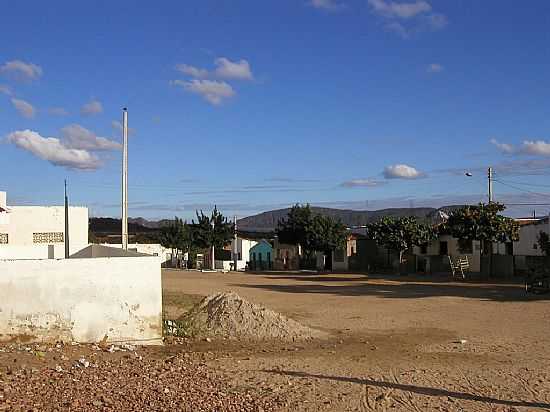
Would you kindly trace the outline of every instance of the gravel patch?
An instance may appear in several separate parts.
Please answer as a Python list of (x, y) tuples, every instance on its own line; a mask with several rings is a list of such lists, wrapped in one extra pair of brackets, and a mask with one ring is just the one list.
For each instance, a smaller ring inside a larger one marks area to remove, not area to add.
[[(80, 347), (76, 349), (64, 348), (53, 353), (47, 351), (38, 357), (28, 352), (10, 352), (11, 365), (4, 356), (0, 369), (0, 411), (191, 411), (275, 411), (281, 407), (278, 399), (266, 399), (251, 388), (236, 388), (231, 386), (226, 379), (200, 361), (194, 360), (186, 353), (181, 353), (161, 359), (148, 359), (145, 353), (143, 357), (136, 352), (109, 353), (94, 351), (85, 352), (88, 348)], [(25, 365), (27, 359), (36, 360)]]

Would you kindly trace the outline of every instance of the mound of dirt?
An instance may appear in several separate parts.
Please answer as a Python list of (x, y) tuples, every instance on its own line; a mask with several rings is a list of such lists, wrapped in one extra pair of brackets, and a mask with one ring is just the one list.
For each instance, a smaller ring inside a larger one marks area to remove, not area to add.
[(323, 332), (312, 329), (267, 308), (247, 301), (233, 292), (228, 292), (211, 295), (205, 298), (186, 315), (183, 320), (190, 325), (203, 336), (217, 336), (232, 339), (244, 339), (259, 340), (276, 339), (290, 341), (306, 340), (326, 336)]

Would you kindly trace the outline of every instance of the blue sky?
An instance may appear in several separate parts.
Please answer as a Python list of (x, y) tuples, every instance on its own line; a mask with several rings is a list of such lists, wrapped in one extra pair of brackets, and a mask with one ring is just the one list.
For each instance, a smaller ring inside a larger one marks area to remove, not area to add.
[[(90, 206), (92, 216), (120, 216), (120, 124), (122, 107), (128, 106), (130, 125), (130, 215), (151, 218), (178, 216), (192, 217), (196, 208), (210, 209), (216, 203), (225, 214), (243, 216), (300, 202), (340, 208), (375, 209), (385, 207), (434, 206), (486, 200), (486, 166), (495, 167), (495, 198), (508, 203), (550, 203), (550, 31), (548, 2), (419, 0), (339, 0), (134, 2), (124, 0), (87, 2), (57, 1), (53, 5), (42, 1), (8, 2), (0, 16), (0, 160), (4, 172), (0, 190), (7, 190), (10, 204), (61, 204), (64, 178), (68, 179), (72, 203)], [(550, 206), (511, 206), (509, 214), (548, 213)], [(474, 173), (472, 178), (464, 176), (465, 169)]]

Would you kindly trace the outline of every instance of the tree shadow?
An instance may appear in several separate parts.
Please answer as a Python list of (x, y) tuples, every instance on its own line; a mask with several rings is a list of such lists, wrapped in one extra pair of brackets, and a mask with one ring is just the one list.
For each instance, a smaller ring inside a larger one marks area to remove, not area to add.
[(496, 404), (514, 407), (539, 408), (550, 408), (550, 403), (538, 402), (507, 400), (461, 392), (457, 392), (439, 388), (425, 387), (395, 382), (377, 381), (369, 379), (365, 379), (349, 377), (333, 376), (294, 371), (266, 370), (262, 372), (288, 376), (306, 378), (313, 378), (353, 383), (384, 388), (404, 391), (426, 396), (443, 397), (449, 397), (457, 399)]
[[(340, 296), (373, 296), (383, 298), (394, 298), (398, 299), (440, 297), (454, 297), (503, 302), (526, 302), (550, 299), (550, 294), (542, 295), (527, 294), (522, 286), (511, 284), (462, 283), (438, 281), (426, 282), (405, 281), (398, 277), (388, 282), (387, 279), (357, 278), (350, 279), (337, 277), (331, 278), (296, 275), (296, 276), (265, 277), (269, 279), (290, 280), (300, 281), (301, 284), (231, 284), (236, 287), (261, 289), (284, 293), (319, 294), (330, 294)], [(353, 284), (326, 284), (331, 282), (348, 282)]]

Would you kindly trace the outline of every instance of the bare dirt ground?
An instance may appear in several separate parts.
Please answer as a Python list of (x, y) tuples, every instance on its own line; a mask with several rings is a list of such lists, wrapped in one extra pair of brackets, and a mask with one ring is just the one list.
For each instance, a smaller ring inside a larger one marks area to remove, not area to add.
[(163, 270), (165, 317), (175, 320), (208, 294), (233, 290), (247, 300), (277, 311), (306, 325), (327, 332), (330, 337), (306, 342), (250, 342), (219, 339), (177, 340), (160, 347), (117, 347), (114, 351), (103, 345), (43, 345), (16, 343), (0, 345), (0, 410), (33, 411), (265, 411), (521, 411), (550, 410), (550, 351), (548, 336), (550, 321), (550, 295), (527, 296), (519, 284), (454, 283), (442, 278), (382, 277), (347, 274), (280, 273), (260, 274), (228, 273), (207, 273)]
[(207, 364), (231, 379), (231, 386), (259, 390), (259, 396), (279, 395), (284, 402), (280, 410), (319, 411), (368, 411), (372, 410), (413, 411), (439, 410), (444, 411), (519, 411), (550, 410), (550, 348), (548, 336), (550, 324), (550, 302), (548, 295), (527, 296), (521, 285), (451, 282), (447, 279), (426, 277), (381, 277), (346, 274), (315, 274), (293, 273), (249, 274), (238, 273), (218, 274), (165, 270), (163, 276), (163, 287), (168, 297), (166, 311), (169, 316), (177, 316), (186, 306), (174, 304), (178, 296), (191, 295), (190, 299), (222, 291), (234, 291), (244, 298), (264, 305), (309, 326), (329, 332), (334, 336), (328, 340), (292, 344), (270, 343), (265, 344), (219, 341), (191, 344), (192, 351), (212, 353), (212, 357)]

